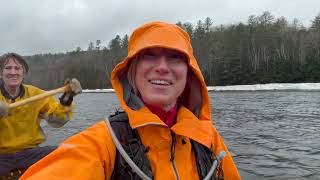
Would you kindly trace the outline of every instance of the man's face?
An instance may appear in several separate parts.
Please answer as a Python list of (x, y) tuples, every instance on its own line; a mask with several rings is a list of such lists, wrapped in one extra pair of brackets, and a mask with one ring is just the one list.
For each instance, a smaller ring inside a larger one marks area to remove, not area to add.
[(3, 80), (5, 86), (9, 88), (19, 88), (19, 87), (22, 83), (23, 80), (25, 76), (24, 69), (22, 65), (15, 59), (14, 58), (10, 58), (4, 66), (2, 72), (1, 71), (1, 76)]

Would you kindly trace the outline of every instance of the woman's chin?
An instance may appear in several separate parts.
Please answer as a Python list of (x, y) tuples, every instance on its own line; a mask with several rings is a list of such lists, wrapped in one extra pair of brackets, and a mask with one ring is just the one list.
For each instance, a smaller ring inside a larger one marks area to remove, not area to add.
[(153, 98), (153, 99), (149, 101), (145, 101), (146, 104), (157, 107), (162, 108), (164, 110), (168, 110), (172, 108), (176, 103), (176, 100), (173, 101), (168, 99), (157, 98)]

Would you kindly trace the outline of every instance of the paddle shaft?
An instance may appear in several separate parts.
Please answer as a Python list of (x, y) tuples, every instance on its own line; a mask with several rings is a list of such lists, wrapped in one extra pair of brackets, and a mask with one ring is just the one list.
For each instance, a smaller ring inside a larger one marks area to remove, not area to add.
[(14, 108), (25, 105), (26, 104), (43, 99), (56, 94), (65, 92), (67, 88), (69, 88), (67, 84), (66, 86), (56, 89), (44, 92), (44, 93), (34, 96), (31, 97), (24, 100), (20, 101), (10, 104), (9, 105), (9, 109)]

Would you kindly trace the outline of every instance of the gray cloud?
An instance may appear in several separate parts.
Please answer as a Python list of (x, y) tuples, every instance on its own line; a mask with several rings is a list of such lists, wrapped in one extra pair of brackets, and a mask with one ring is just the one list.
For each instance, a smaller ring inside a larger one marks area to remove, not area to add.
[(74, 50), (77, 46), (86, 49), (90, 41), (102, 40), (103, 46), (107, 46), (107, 43), (118, 34), (122, 36), (131, 32), (136, 27), (148, 21), (159, 20), (175, 23), (179, 21), (186, 22), (196, 23), (197, 20), (209, 17), (213, 19), (215, 25), (236, 23), (239, 22), (246, 22), (249, 15), (259, 15), (264, 11), (269, 11), (276, 17), (284, 16), (289, 21), (298, 18), (305, 26), (309, 26), (311, 21), (320, 11), (320, 1), (316, 0), (263, 0), (259, 1), (253, 0), (226, 0), (222, 1), (214, 0), (187, 0), (181, 1), (165, 0), (159, 1), (139, 0), (131, 1), (117, 0), (113, 1), (107, 0), (44, 0), (0, 0), (0, 54), (7, 52), (17, 52), (25, 55), (29, 55), (41, 53), (51, 53), (64, 52)]

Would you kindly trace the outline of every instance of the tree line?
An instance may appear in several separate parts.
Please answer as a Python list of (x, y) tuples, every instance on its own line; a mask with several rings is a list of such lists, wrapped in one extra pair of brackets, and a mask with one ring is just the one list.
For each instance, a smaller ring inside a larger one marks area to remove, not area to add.
[[(212, 86), (225, 85), (267, 83), (287, 83), (310, 82), (320, 82), (320, 13), (313, 19), (310, 27), (306, 28), (299, 20), (295, 19), (291, 22), (288, 22), (285, 17), (276, 18), (270, 12), (266, 11), (259, 15), (250, 15), (246, 23), (242, 23), (226, 25), (214, 25), (214, 21), (209, 17), (199, 21), (195, 24), (187, 22), (178, 22), (177, 24), (188, 32), (191, 38), (194, 54), (202, 71), (207, 84)], [(30, 72), (25, 82), (47, 89), (55, 88), (61, 86), (65, 78), (72, 77), (79, 79), (84, 89), (110, 88), (110, 74), (115, 65), (123, 59), (127, 55), (128, 41), (128, 34), (121, 37), (118, 35), (108, 43), (108, 47), (102, 47), (102, 41), (90, 42), (87, 49), (83, 50), (79, 47), (70, 52), (57, 54), (41, 54), (26, 57), (30, 65)]]

